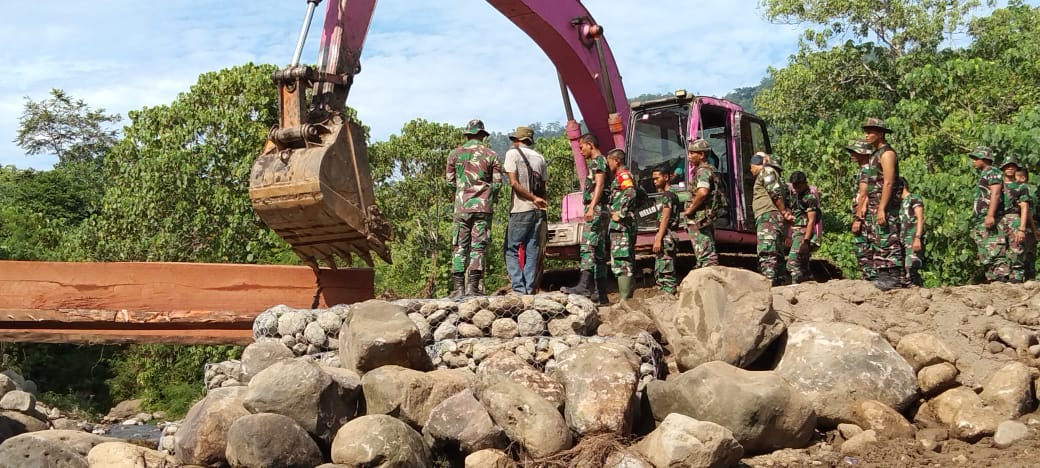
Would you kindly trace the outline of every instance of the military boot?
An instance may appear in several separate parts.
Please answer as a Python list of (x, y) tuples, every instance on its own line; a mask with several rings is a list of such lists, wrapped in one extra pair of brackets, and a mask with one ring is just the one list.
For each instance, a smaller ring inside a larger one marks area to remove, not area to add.
[(469, 277), (465, 290), (465, 296), (476, 296), (483, 295), (482, 281), (483, 275), (483, 271), (471, 271)]
[(882, 291), (886, 291), (903, 287), (902, 286), (902, 269), (896, 268), (887, 268), (878, 270), (877, 274), (877, 278), (874, 282), (875, 286)]
[(566, 294), (576, 294), (584, 296), (594, 300), (592, 296), (593, 280), (592, 272), (588, 270), (581, 270), (581, 276), (576, 286), (572, 287), (563, 287), (559, 290)]
[(607, 292), (607, 280), (606, 276), (601, 278), (595, 278), (595, 284), (597, 289), (598, 303), (599, 305), (604, 306), (610, 305), (609, 298)]
[(633, 277), (630, 276), (621, 275), (617, 277), (618, 286), (619, 302), (625, 302), (632, 297), (633, 287)]
[(449, 298), (453, 299), (457, 299), (461, 298), (464, 294), (465, 280), (465, 273), (452, 273), (453, 286), (453, 290), (449, 296)]

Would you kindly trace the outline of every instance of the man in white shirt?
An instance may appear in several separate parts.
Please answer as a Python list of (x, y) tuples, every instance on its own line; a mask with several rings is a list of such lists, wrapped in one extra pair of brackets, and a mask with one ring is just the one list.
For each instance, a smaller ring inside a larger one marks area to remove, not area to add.
[[(513, 291), (522, 294), (533, 294), (537, 286), (539, 267), (545, 247), (546, 217), (547, 204), (545, 190), (547, 180), (547, 167), (544, 157), (530, 147), (533, 145), (533, 129), (520, 125), (509, 137), (513, 145), (505, 154), (504, 168), (512, 190), (510, 214), (505, 243), (505, 263)], [(519, 258), (521, 247), (523, 251), (523, 259)]]

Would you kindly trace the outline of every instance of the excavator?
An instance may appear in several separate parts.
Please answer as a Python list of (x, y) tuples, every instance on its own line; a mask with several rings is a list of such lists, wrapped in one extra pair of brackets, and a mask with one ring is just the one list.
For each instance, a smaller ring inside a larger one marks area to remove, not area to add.
[[(316, 66), (300, 65), (300, 57), (314, 12), (321, 0), (307, 0), (307, 12), (291, 64), (272, 77), (280, 90), (281, 118), (252, 168), (249, 192), (253, 207), (263, 221), (287, 241), (304, 262), (316, 269), (321, 261), (334, 268), (339, 258), (349, 265), (354, 255), (371, 265), (373, 253), (389, 263), (391, 230), (375, 204), (365, 145), (360, 127), (346, 116), (346, 97), (359, 71), (362, 48), (376, 0), (328, 0)], [(650, 174), (654, 167), (670, 167), (683, 176), (674, 187), (682, 197), (689, 185), (685, 146), (687, 141), (703, 137), (712, 145), (712, 159), (722, 176), (729, 208), (716, 223), (716, 241), (721, 252), (753, 252), (756, 241), (750, 199), (753, 180), (748, 169), (750, 157), (757, 151), (772, 152), (765, 123), (733, 102), (676, 91), (672, 96), (640, 102), (628, 102), (618, 67), (603, 34), (604, 30), (579, 0), (485, 0), (532, 38), (557, 69), (567, 123), (565, 127), (580, 184), (588, 170), (577, 144), (583, 131), (571, 107), (572, 96), (580, 111), (584, 127), (606, 145), (601, 149), (625, 148), (629, 167), (649, 194), (654, 194)], [(547, 256), (574, 260), (584, 227), (580, 191), (563, 197), (561, 222), (549, 224)], [(636, 251), (650, 247), (656, 223), (649, 217), (640, 220)]]

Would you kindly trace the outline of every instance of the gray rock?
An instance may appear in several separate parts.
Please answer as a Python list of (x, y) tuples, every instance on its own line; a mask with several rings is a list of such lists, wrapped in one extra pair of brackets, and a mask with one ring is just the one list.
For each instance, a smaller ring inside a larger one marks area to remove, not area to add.
[(551, 336), (557, 337), (580, 334), (584, 333), (584, 324), (577, 316), (570, 315), (560, 318), (548, 320), (547, 329)]
[(246, 381), (250, 380), (260, 372), (276, 362), (287, 359), (291, 359), (295, 357), (293, 351), (280, 342), (272, 340), (267, 340), (249, 344), (243, 351), (242, 358), (242, 370)]
[(518, 327), (517, 322), (509, 318), (498, 318), (492, 322), (491, 329), (491, 336), (500, 339), (511, 339), (518, 336)]
[(247, 389), (246, 387), (230, 387), (210, 390), (206, 397), (194, 404), (181, 424), (175, 436), (175, 455), (179, 463), (190, 465), (218, 465), (226, 463), (227, 430), (236, 419), (250, 414), (243, 404)]
[(820, 423), (829, 428), (850, 418), (850, 404), (857, 400), (874, 399), (898, 411), (904, 411), (918, 394), (916, 374), (910, 366), (883, 337), (861, 326), (844, 323), (830, 323), (802, 322), (792, 325), (788, 330), (788, 339), (781, 359), (775, 371), (812, 401)]
[(997, 413), (1007, 419), (1012, 419), (1033, 411), (1036, 406), (1036, 402), (1033, 385), (1033, 378), (1029, 367), (1020, 362), (1012, 362), (1007, 364), (992, 375), (984, 385), (980, 396), (983, 402), (994, 409)]
[(488, 374), (499, 373), (506, 375), (515, 382), (533, 391), (550, 402), (558, 408), (563, 406), (565, 399), (564, 389), (561, 383), (551, 376), (539, 371), (521, 359), (514, 352), (502, 350), (490, 355), (483, 360), (476, 371), (478, 380), (483, 380)]
[(1015, 421), (1008, 420), (1001, 422), (998, 426), (993, 438), (994, 445), (999, 448), (1006, 448), (1018, 441), (1029, 437), (1030, 433), (1029, 429), (1025, 424)]
[(744, 450), (728, 429), (712, 422), (701, 421), (676, 413), (667, 416), (658, 427), (641, 441), (631, 448), (657, 467), (694, 467), (721, 468), (733, 466), (743, 457)]
[(0, 445), (0, 468), (89, 468), (85, 454), (79, 453), (74, 449), (54, 440), (49, 440), (33, 437), (34, 432), (10, 438)]
[(478, 338), (483, 337), (483, 332), (480, 328), (475, 325), (468, 323), (460, 323), (457, 328), (457, 332), (460, 337), (465, 338)]
[(604, 343), (589, 343), (570, 349), (559, 356), (553, 375), (564, 387), (566, 400), (564, 414), (568, 424), (579, 436), (608, 432), (626, 435), (630, 432), (637, 407), (636, 391), (639, 378), (639, 358), (629, 349), (619, 345)]
[(243, 404), (251, 413), (274, 413), (290, 417), (306, 431), (318, 439), (329, 442), (339, 427), (358, 414), (358, 406), (361, 398), (359, 386), (350, 386), (350, 380), (335, 379), (315, 362), (305, 359), (281, 360), (257, 374), (250, 382)]
[(307, 316), (302, 311), (292, 310), (281, 315), (278, 320), (278, 334), (282, 336), (294, 336), (303, 333), (308, 321)]
[[(546, 326), (541, 314), (535, 310), (526, 310), (517, 317), (518, 330), (519, 336), (536, 336), (543, 335), (546, 330)], [(555, 302), (547, 301), (556, 304)]]
[(412, 313), (407, 315), (408, 317), (418, 329), (422, 343), (427, 343), (433, 340), (433, 335), (432, 328), (429, 322), (419, 313)]
[(474, 379), (473, 373), (466, 369), (444, 369), (425, 373), (397, 366), (384, 366), (364, 374), (361, 380), (367, 414), (386, 414), (397, 418), (416, 427), (421, 427), (429, 418), (431, 410), (446, 399), (473, 385)]
[(548, 316), (557, 316), (566, 313), (566, 308), (564, 304), (541, 295), (534, 297), (531, 308), (543, 313)]
[(0, 399), (0, 409), (7, 410), (12, 410), (25, 412), (36, 407), (36, 399), (34, 395), (28, 392), (17, 390), (6, 392)]
[(0, 397), (10, 391), (15, 390), (18, 388), (13, 379), (6, 375), (0, 373)]
[(432, 466), (430, 452), (420, 434), (403, 422), (387, 415), (366, 415), (350, 421), (339, 429), (331, 445), (331, 458), (334, 463), (352, 466), (362, 466), (376, 468), (424, 468)]
[(956, 363), (956, 355), (935, 336), (928, 333), (913, 333), (900, 338), (896, 348), (897, 352), (906, 359), (916, 373), (926, 367), (942, 363)]
[(489, 310), (485, 309), (480, 309), (472, 318), (472, 323), (483, 330), (490, 330), (493, 323), (496, 318), (495, 314)]
[(702, 421), (709, 421), (726, 427), (748, 453), (762, 453), (784, 448), (800, 448), (808, 444), (816, 424), (812, 403), (773, 371), (747, 371), (719, 361), (714, 361), (665, 381), (651, 381), (646, 390), (651, 410), (656, 420), (662, 420), (672, 413), (681, 414)]
[(262, 413), (245, 416), (238, 419), (232, 424), (227, 433), (227, 447), (226, 454), (228, 462), (233, 466), (254, 467), (264, 466), (294, 468), (310, 468), (323, 462), (322, 455), (318, 446), (308, 433), (289, 417), (271, 413)]
[(253, 335), (254, 339), (265, 337), (277, 337), (278, 317), (278, 313), (272, 308), (259, 314), (254, 320), (253, 325)]
[(692, 270), (679, 286), (678, 301), (674, 303), (663, 302), (647, 310), (664, 337), (671, 345), (680, 371), (692, 369), (706, 362), (718, 360), (740, 367), (745, 367), (758, 359), (770, 344), (784, 332), (785, 326), (772, 306), (772, 297), (769, 280), (762, 275), (743, 269), (717, 266)]
[(514, 468), (518, 465), (502, 450), (494, 449), (487, 449), (475, 452), (465, 457), (464, 464), (464, 468)]
[(461, 302), (458, 306), (458, 315), (463, 320), (472, 320), (475, 314), (485, 306), (488, 301), (486, 297), (479, 297), (477, 298), (471, 298)]
[(342, 327), (343, 319), (340, 314), (333, 310), (325, 310), (317, 314), (316, 322), (324, 331), (327, 336), (338, 333), (341, 327)]
[(878, 437), (875, 431), (871, 430), (868, 430), (856, 435), (842, 443), (840, 450), (842, 454), (846, 455), (861, 456), (871, 452), (878, 442)]
[(308, 343), (320, 348), (325, 346), (328, 337), (325, 329), (316, 321), (307, 324), (303, 333), (304, 340)]
[(498, 373), (488, 373), (480, 375), (476, 394), (496, 424), (500, 426), (511, 440), (522, 445), (534, 458), (545, 457), (571, 447), (573, 443), (567, 423), (557, 409), (555, 405), (528, 388), (512, 381), (509, 377)]
[(486, 308), (492, 312), (498, 317), (514, 317), (526, 308), (520, 296), (514, 295), (507, 295), (503, 296), (495, 296), (490, 298)]
[(910, 439), (914, 438), (915, 428), (902, 415), (883, 403), (873, 400), (859, 400), (852, 405), (852, 422), (867, 430), (873, 430), (880, 437), (888, 439), (905, 438)]
[(344, 367), (363, 373), (385, 365), (397, 365), (423, 371), (432, 369), (432, 362), (426, 353), (418, 330), (400, 307), (383, 301), (370, 300), (353, 306), (352, 312), (340, 332), (340, 358)]
[(11, 410), (0, 410), (0, 438), (8, 437), (24, 433), (42, 431), (48, 429), (48, 422), (46, 416), (34, 410), (27, 413)]
[(178, 464), (173, 456), (155, 450), (120, 441), (121, 442), (105, 442), (97, 445), (89, 451), (86, 457), (89, 466), (94, 467), (117, 468), (132, 468), (147, 467), (174, 466)]
[(931, 365), (923, 368), (918, 371), (917, 380), (922, 393), (926, 396), (931, 397), (957, 385), (956, 378), (959, 372), (957, 368), (952, 364), (948, 362)]
[(457, 328), (454, 324), (447, 321), (445, 321), (440, 323), (440, 324), (433, 333), (433, 339), (436, 341), (441, 341), (450, 339), (454, 339), (458, 337), (458, 332)]
[(997, 412), (990, 408), (969, 406), (958, 410), (950, 427), (952, 436), (962, 440), (974, 443), (983, 437), (993, 436), (998, 426), (1004, 419)]
[(964, 387), (955, 387), (940, 394), (928, 402), (928, 407), (933, 416), (939, 421), (949, 426), (954, 424), (957, 413), (961, 408), (972, 407), (982, 407), (983, 403), (980, 397), (975, 392), (968, 388)]
[(462, 453), (466, 454), (492, 448), (504, 449), (509, 443), (502, 429), (494, 423), (486, 409), (476, 398), (471, 389), (466, 389), (440, 402), (430, 412), (430, 416), (423, 426), (423, 438), (430, 447), (435, 450), (441, 447), (457, 447)]
[(847, 440), (863, 432), (863, 428), (855, 424), (847, 423), (838, 424), (837, 429), (843, 438)]

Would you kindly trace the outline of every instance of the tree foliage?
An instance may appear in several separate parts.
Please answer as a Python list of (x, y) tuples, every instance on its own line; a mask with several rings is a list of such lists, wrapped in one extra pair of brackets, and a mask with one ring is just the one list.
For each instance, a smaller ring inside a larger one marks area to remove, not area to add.
[[(853, 166), (842, 148), (850, 139), (863, 137), (859, 125), (866, 117), (883, 116), (895, 133), (889, 137), (900, 157), (900, 171), (926, 202), (927, 255), (930, 262), (924, 277), (929, 284), (964, 283), (975, 277), (974, 247), (968, 234), (974, 174), (965, 152), (980, 143), (994, 147), (1001, 156), (1014, 154), (1031, 166), (1039, 159), (1031, 155), (1039, 141), (1035, 130), (1040, 112), (1037, 30), (1040, 26), (1040, 11), (1016, 1), (988, 17), (969, 20), (968, 13), (980, 3), (975, 1), (909, 1), (880, 3), (854, 0), (812, 1), (771, 0), (763, 2), (770, 18), (826, 25), (822, 31), (809, 30), (800, 50), (784, 68), (769, 70), (774, 84), (754, 100), (759, 113), (775, 126), (775, 150), (786, 157), (786, 167), (804, 170), (823, 192), (828, 233), (823, 253), (838, 262), (851, 275), (855, 269), (849, 230)], [(967, 48), (941, 48), (943, 39), (954, 30), (965, 30), (974, 39)], [(844, 42), (814, 40), (847, 31), (853, 37)]]
[(106, 114), (104, 109), (93, 109), (82, 100), (77, 100), (61, 89), (52, 89), (48, 100), (34, 101), (26, 97), (23, 112), (19, 120), (19, 130), (14, 141), (30, 155), (43, 154), (52, 154), (58, 157), (59, 165), (98, 161), (118, 140), (118, 131), (107, 127), (120, 121), (119, 114)]

